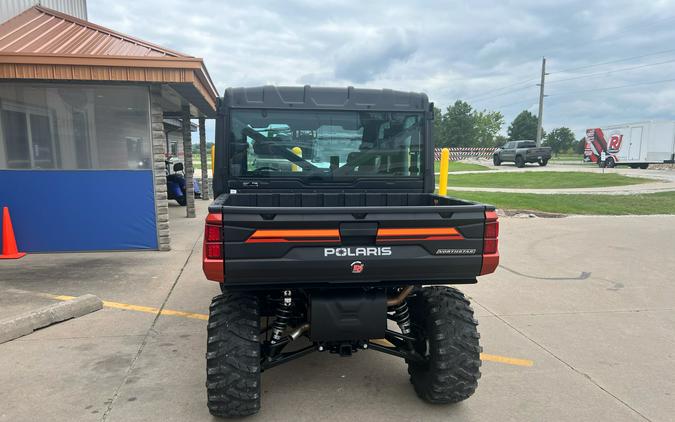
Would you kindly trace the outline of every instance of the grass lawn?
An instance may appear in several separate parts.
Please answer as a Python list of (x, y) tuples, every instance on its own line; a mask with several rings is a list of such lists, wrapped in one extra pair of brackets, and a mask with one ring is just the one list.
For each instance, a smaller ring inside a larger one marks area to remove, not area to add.
[[(478, 171), (489, 170), (489, 168), (485, 166), (477, 164), (466, 163), (459, 161), (449, 161), (449, 172), (470, 171)], [(435, 160), (435, 171), (437, 174), (440, 170), (440, 162)]]
[(555, 155), (555, 154), (551, 157), (551, 161), (580, 161), (580, 163), (583, 159), (583, 154), (576, 154), (562, 153), (564, 154)]
[(529, 172), (511, 172), (480, 174), (471, 174), (451, 175), (448, 179), (448, 186), (467, 187), (521, 188), (526, 189), (550, 189), (622, 186), (649, 182), (653, 179), (629, 177), (614, 173), (564, 172), (554, 172), (533, 171)]
[[(201, 160), (200, 162), (198, 155), (197, 157), (193, 157), (193, 167), (196, 169), (201, 169)], [(210, 159), (208, 160), (207, 161), (207, 168), (210, 169), (211, 169), (211, 163)]]
[(675, 192), (666, 192), (636, 195), (594, 195), (572, 194), (568, 195), (560, 194), (522, 194), (487, 192), (448, 191), (448, 195), (455, 197), (494, 205), (498, 208), (510, 210), (526, 210), (568, 214), (615, 215), (675, 214)]

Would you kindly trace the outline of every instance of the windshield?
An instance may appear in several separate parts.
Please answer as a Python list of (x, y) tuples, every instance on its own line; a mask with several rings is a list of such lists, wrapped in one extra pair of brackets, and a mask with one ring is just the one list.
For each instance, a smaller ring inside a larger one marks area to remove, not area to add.
[(234, 110), (231, 114), (231, 138), (230, 171), (233, 177), (310, 177), (329, 180), (360, 177), (421, 177), (422, 159), (422, 126), (424, 121), (422, 113), (335, 111), (303, 111)]

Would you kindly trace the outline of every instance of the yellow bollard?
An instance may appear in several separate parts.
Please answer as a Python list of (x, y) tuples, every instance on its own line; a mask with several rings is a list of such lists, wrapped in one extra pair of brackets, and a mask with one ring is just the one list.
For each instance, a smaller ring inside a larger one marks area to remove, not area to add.
[(212, 145), (211, 150), (211, 167), (212, 173), (214, 172), (215, 162), (215, 145)]
[[(293, 147), (291, 150), (294, 154), (300, 157), (302, 157), (302, 150), (301, 148), (296, 146), (297, 147)], [(297, 172), (301, 171), (301, 168), (295, 164), (292, 164), (291, 167), (291, 171), (293, 172)]]
[(440, 164), (439, 185), (439, 194), (443, 196), (447, 195), (447, 187), (449, 167), (449, 152), (448, 148), (443, 148), (441, 152)]

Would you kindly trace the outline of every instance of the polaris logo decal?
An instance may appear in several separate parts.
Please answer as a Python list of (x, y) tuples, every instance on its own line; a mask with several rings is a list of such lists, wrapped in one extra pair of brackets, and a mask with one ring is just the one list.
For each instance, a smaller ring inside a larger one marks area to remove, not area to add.
[(355, 261), (350, 264), (352, 274), (358, 274), (362, 273), (365, 267), (365, 264), (360, 261)]
[(324, 256), (327, 257), (331, 256), (338, 257), (349, 257), (372, 256), (391, 256), (392, 252), (391, 247), (339, 247), (337, 248), (324, 248)]
[(476, 253), (476, 249), (475, 248), (473, 249), (437, 249), (435, 253), (437, 255), (472, 255)]

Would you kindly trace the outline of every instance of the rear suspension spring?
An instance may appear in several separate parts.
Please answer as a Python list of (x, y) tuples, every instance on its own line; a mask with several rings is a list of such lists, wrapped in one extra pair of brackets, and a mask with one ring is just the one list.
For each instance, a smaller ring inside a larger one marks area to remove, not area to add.
[(409, 309), (406, 301), (404, 299), (402, 302), (394, 306), (392, 310), (393, 314), (391, 315), (391, 319), (395, 321), (398, 325), (401, 330), (402, 334), (409, 334), (411, 331), (411, 322)]
[(293, 304), (290, 290), (283, 290), (283, 299), (276, 310), (275, 319), (272, 325), (272, 336), (271, 343), (274, 344), (281, 341), (283, 334), (287, 327), (292, 316), (292, 306)]

